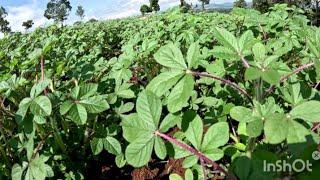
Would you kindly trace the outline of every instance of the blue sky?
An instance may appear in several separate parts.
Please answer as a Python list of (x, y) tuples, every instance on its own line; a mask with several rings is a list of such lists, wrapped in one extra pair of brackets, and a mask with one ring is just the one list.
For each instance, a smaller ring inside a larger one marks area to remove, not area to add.
[[(125, 17), (133, 15), (139, 14), (139, 9), (142, 4), (148, 4), (149, 0), (70, 0), (71, 4), (73, 8), (67, 23), (71, 23), (79, 19), (74, 15), (77, 6), (81, 5), (85, 8), (86, 19), (96, 18), (97, 19), (112, 19)], [(35, 23), (35, 27), (43, 26), (50, 23), (52, 23), (42, 16), (49, 0), (0, 0), (0, 5), (3, 6), (7, 10), (8, 14), (7, 18), (11, 26), (14, 31), (21, 31), (24, 29), (21, 25), (25, 20), (33, 19)], [(179, 0), (159, 0), (159, 3), (162, 10), (166, 9), (170, 7), (175, 6), (179, 4)], [(211, 1), (218, 4), (222, 3), (233, 2), (233, 0), (213, 0)], [(198, 3), (198, 0), (185, 0), (188, 2), (193, 4)]]

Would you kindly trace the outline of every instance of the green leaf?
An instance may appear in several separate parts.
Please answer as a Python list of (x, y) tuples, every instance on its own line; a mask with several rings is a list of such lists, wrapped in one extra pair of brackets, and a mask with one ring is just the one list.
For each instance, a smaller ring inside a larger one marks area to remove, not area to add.
[(135, 114), (125, 115), (127, 116), (122, 116), (122, 122), (123, 136), (128, 142), (132, 142), (140, 136), (140, 135), (145, 134), (147, 135), (152, 133), (156, 130), (154, 125), (153, 123), (151, 124), (147, 119), (147, 123), (144, 119), (139, 118), (137, 113), (133, 113)]
[(162, 110), (162, 104), (160, 98), (159, 98), (154, 94), (151, 92), (146, 90), (140, 93), (137, 99), (136, 108), (139, 118), (140, 118), (146, 122), (151, 124), (154, 126), (152, 130), (156, 130), (159, 124), (159, 122)]
[(44, 117), (35, 115), (33, 119), (37, 124), (45, 124), (46, 123), (46, 119)]
[(115, 162), (118, 168), (123, 168), (121, 167), (125, 166), (126, 162), (125, 158), (123, 154), (119, 154), (121, 155), (117, 155), (115, 159)]
[(14, 164), (12, 167), (11, 176), (12, 180), (21, 180), (23, 172), (23, 168), (18, 164)]
[(165, 159), (165, 158), (167, 154), (166, 147), (164, 142), (160, 137), (156, 137), (155, 142), (155, 144), (154, 149), (157, 156), (159, 158), (162, 160)]
[(86, 123), (87, 119), (87, 112), (85, 108), (86, 107), (84, 107), (80, 104), (74, 104), (70, 109), (68, 114), (72, 121), (79, 125), (82, 125)]
[(94, 155), (96, 155), (100, 154), (103, 149), (103, 140), (100, 138), (93, 138), (90, 143), (91, 148)]
[(63, 115), (64, 115), (70, 110), (74, 103), (73, 102), (68, 100), (69, 101), (66, 101), (63, 103), (62, 104), (60, 107), (60, 114)]
[(98, 84), (83, 84), (85, 85), (81, 85), (79, 88), (79, 91), (77, 95), (77, 98), (82, 98), (80, 99), (87, 98), (94, 95), (97, 91), (98, 87)]
[(38, 48), (36, 48), (33, 52), (28, 55), (28, 58), (31, 60), (40, 60), (40, 58), (42, 54), (42, 49)]
[(22, 123), (22, 122), (24, 119), (32, 101), (32, 99), (30, 98), (25, 98), (20, 102), (18, 111), (16, 112), (15, 119), (18, 124)]
[(155, 137), (153, 133), (150, 133), (150, 134), (146, 136), (144, 135), (139, 137), (127, 146), (125, 153), (125, 156), (129, 164), (135, 167), (141, 167), (147, 164), (149, 161), (150, 160), (154, 144)]
[(154, 93), (159, 97), (163, 95), (170, 89), (182, 78), (185, 73), (186, 72), (184, 72), (180, 70), (174, 70), (172, 71), (164, 72), (159, 75), (153, 79), (152, 80), (148, 85), (146, 89), (153, 92)]
[(109, 109), (109, 105), (106, 100), (105, 100), (100, 96), (94, 96), (92, 97), (88, 97), (90, 98), (83, 99), (80, 101), (79, 102), (87, 111), (89, 113), (100, 113), (108, 109)]
[(295, 107), (291, 110), (290, 114), (292, 117), (293, 118), (298, 119), (296, 118), (302, 119), (309, 122), (320, 122), (320, 102), (312, 100), (312, 101), (305, 102)]
[(306, 143), (307, 141), (307, 136), (310, 135), (311, 137), (311, 132), (305, 127), (301, 124), (293, 120), (289, 120), (287, 126), (288, 131), (287, 138), (287, 143), (289, 144), (293, 144)]
[(118, 155), (122, 153), (121, 146), (120, 142), (116, 139), (110, 136), (109, 136), (104, 139), (103, 140), (104, 149), (108, 151), (110, 153), (116, 155)]
[(275, 70), (271, 69), (269, 69), (263, 72), (262, 73), (262, 79), (270, 84), (275, 85), (276, 85), (280, 82), (281, 76), (279, 72)]
[(169, 44), (162, 47), (159, 50), (154, 56), (155, 60), (160, 64), (166, 67), (177, 69), (186, 70), (187, 68), (187, 66), (184, 59), (182, 54), (180, 50), (175, 44), (171, 43), (169, 43)]
[(239, 48), (238, 47), (238, 43), (236, 37), (231, 33), (226, 30), (227, 29), (217, 27), (215, 28), (213, 28), (214, 35), (216, 39), (217, 39), (219, 43), (228, 48), (236, 52), (237, 52)]
[(172, 113), (174, 113), (181, 110), (182, 108), (186, 106), (189, 99), (192, 93), (192, 92), (194, 85), (194, 80), (192, 76), (190, 75), (185, 75), (171, 91), (171, 92), (168, 98), (168, 110)]
[(249, 50), (253, 46), (253, 42), (254, 44), (256, 40), (255, 40), (253, 32), (251, 30), (247, 30), (249, 31), (244, 32), (239, 39), (238, 44), (239, 47), (243, 55), (245, 51), (245, 50)]
[(253, 116), (252, 115), (252, 111), (250, 109), (240, 106), (237, 106), (233, 107), (230, 111), (230, 116), (234, 119), (240, 122), (249, 122), (254, 120)]
[(318, 58), (320, 58), (320, 52), (318, 47), (316, 47), (316, 46), (313, 42), (308, 39), (307, 41), (307, 45), (309, 49), (314, 56)]
[(258, 118), (259, 119), (249, 122), (248, 123), (246, 129), (247, 134), (251, 137), (257, 137), (261, 135), (263, 128), (263, 122), (262, 120)]
[(224, 145), (228, 142), (229, 138), (229, 127), (227, 123), (225, 122), (218, 122), (209, 127), (209, 128), (204, 136), (202, 145), (201, 146), (201, 150), (203, 151), (207, 151)]
[(267, 52), (266, 53), (266, 49), (265, 46), (261, 43), (257, 43), (253, 46), (252, 50), (256, 61), (260, 61), (261, 62), (265, 60)]
[(117, 113), (121, 114), (128, 113), (128, 112), (132, 111), (135, 105), (134, 103), (130, 102), (123, 104), (117, 109)]
[(188, 63), (188, 67), (189, 69), (193, 68), (197, 68), (196, 67), (200, 59), (200, 47), (198, 42), (195, 42), (191, 44), (188, 50), (187, 54), (187, 58), (186, 58)]
[(182, 162), (182, 167), (185, 168), (189, 168), (196, 164), (198, 162), (199, 158), (197, 156), (191, 155), (193, 156), (190, 156), (184, 159), (183, 164)]
[(272, 144), (278, 144), (285, 140), (287, 136), (288, 130), (288, 125), (287, 121), (288, 121), (285, 116), (286, 115), (280, 114), (274, 114), (268, 117), (267, 118), (264, 126), (264, 130), (266, 138), (266, 142)]
[(31, 90), (30, 93), (30, 97), (33, 98), (37, 97), (39, 95), (48, 87), (51, 82), (51, 80), (47, 80), (49, 79), (41, 81), (39, 83), (34, 85)]
[(116, 93), (118, 97), (120, 97), (126, 99), (130, 99), (135, 98), (135, 96), (134, 92), (130, 89), (124, 89), (126, 90), (121, 90)]
[(246, 81), (249, 80), (254, 80), (260, 78), (262, 74), (261, 70), (257, 68), (253, 67), (250, 67), (246, 69), (245, 75), (245, 79)]
[(183, 179), (180, 175), (176, 174), (170, 174), (169, 179), (170, 180), (183, 180)]
[(226, 47), (222, 46), (215, 46), (211, 51), (212, 55), (217, 58), (219, 58), (227, 60), (234, 60), (238, 59), (239, 56), (238, 55), (235, 51)]
[(181, 122), (181, 117), (177, 115), (169, 114), (163, 119), (163, 120), (160, 125), (160, 129), (159, 127), (160, 132), (166, 132), (171, 128), (175, 126), (180, 120)]
[(32, 100), (31, 104), (30, 105), (30, 110), (34, 115), (41, 116), (48, 116), (50, 115), (52, 111), (52, 107), (51, 102), (49, 98), (45, 96), (39, 96)]
[(194, 178), (192, 170), (188, 169), (186, 169), (185, 174), (185, 180), (193, 180)]
[(203, 151), (202, 151), (205, 155), (211, 159), (211, 160), (216, 161), (220, 160), (224, 155), (224, 154), (223, 150), (217, 149), (218, 148), (214, 148), (210, 149), (207, 150)]
[(188, 128), (185, 133), (185, 135), (188, 141), (190, 141), (193, 146), (197, 149), (200, 149), (201, 144), (202, 140), (203, 130), (203, 123), (201, 118), (197, 115), (189, 124)]

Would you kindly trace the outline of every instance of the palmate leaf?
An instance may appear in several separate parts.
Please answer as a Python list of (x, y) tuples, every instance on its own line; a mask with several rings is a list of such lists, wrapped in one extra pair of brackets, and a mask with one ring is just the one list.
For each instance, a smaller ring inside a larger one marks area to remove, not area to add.
[[(161, 114), (162, 108), (161, 100), (154, 94), (151, 92), (146, 90), (139, 94), (136, 105), (137, 114), (133, 114), (123, 117), (122, 125), (123, 131), (123, 135), (130, 143), (127, 147), (125, 151), (126, 160), (130, 164), (135, 167), (140, 167), (148, 163), (152, 153), (152, 152), (155, 147), (156, 155), (163, 159), (166, 155), (164, 144), (162, 140), (157, 138), (154, 133), (157, 130)], [(156, 142), (156, 146), (154, 146)]]
[(182, 54), (180, 50), (177, 46), (172, 43), (170, 43), (160, 48), (158, 52), (154, 55), (155, 60), (160, 64), (166, 67), (172, 68), (175, 69), (186, 70), (187, 68), (187, 66), (184, 59)]

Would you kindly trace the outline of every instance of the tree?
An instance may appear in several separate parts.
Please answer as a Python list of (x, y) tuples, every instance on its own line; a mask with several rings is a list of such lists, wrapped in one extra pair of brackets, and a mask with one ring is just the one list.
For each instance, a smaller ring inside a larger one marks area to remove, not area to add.
[(160, 10), (159, 0), (149, 0), (150, 4), (150, 9), (151, 7), (152, 11), (156, 11), (156, 12)]
[(145, 4), (140, 7), (140, 11), (143, 16), (147, 13), (153, 12), (152, 11), (152, 9), (147, 5)]
[(252, 7), (257, 10), (263, 13), (267, 12), (270, 6), (268, 0), (253, 0), (252, 3)]
[(49, 0), (51, 1), (47, 4), (47, 8), (45, 11), (44, 16), (48, 19), (52, 19), (56, 22), (60, 22), (62, 23), (66, 20), (68, 16), (70, 11), (71, 11), (72, 7), (70, 4), (69, 0)]
[(30, 29), (33, 25), (34, 24), (33, 20), (28, 20), (24, 22), (23, 21), (22, 26), (26, 27), (25, 28), (25, 30), (26, 30)]
[(247, 4), (245, 0), (238, 0), (234, 2), (234, 7), (244, 8), (247, 7)]
[(80, 4), (77, 8), (76, 15), (80, 17), (80, 18), (82, 21), (85, 16), (84, 13), (85, 12), (82, 6)]
[(202, 7), (203, 11), (205, 8), (205, 4), (209, 4), (210, 2), (210, 0), (198, 0), (202, 3)]
[(11, 28), (9, 26), (9, 22), (5, 19), (7, 15), (7, 13), (5, 9), (1, 6), (0, 9), (0, 32), (5, 33), (3, 34), (7, 34), (11, 32)]

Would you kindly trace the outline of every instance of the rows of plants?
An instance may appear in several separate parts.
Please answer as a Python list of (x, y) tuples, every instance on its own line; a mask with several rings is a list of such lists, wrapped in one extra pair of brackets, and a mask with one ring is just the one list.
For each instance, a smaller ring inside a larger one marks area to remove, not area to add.
[[(320, 103), (319, 90), (320, 64), (320, 29), (310, 26), (301, 9), (290, 8), (285, 5), (275, 5), (269, 13), (263, 14), (251, 9), (234, 9), (230, 14), (214, 13), (182, 13), (177, 9), (143, 18), (129, 18), (115, 21), (81, 23), (61, 28), (54, 26), (36, 30), (29, 34), (16, 33), (0, 40), (0, 145), (0, 178), (29, 179), (61, 178), (66, 179), (109, 178), (118, 179), (129, 177), (138, 169), (144, 168), (151, 171), (173, 161), (179, 161), (180, 171), (166, 167), (162, 172), (158, 171), (148, 178), (193, 179), (222, 178), (237, 179), (272, 179), (287, 177), (306, 179), (320, 177), (319, 163), (310, 156), (316, 150), (319, 141)], [(264, 162), (274, 163), (281, 159), (290, 162), (299, 159), (312, 162), (312, 172), (264, 171)], [(120, 173), (106, 176), (105, 170), (109, 168)], [(141, 175), (140, 179), (148, 177)]]

